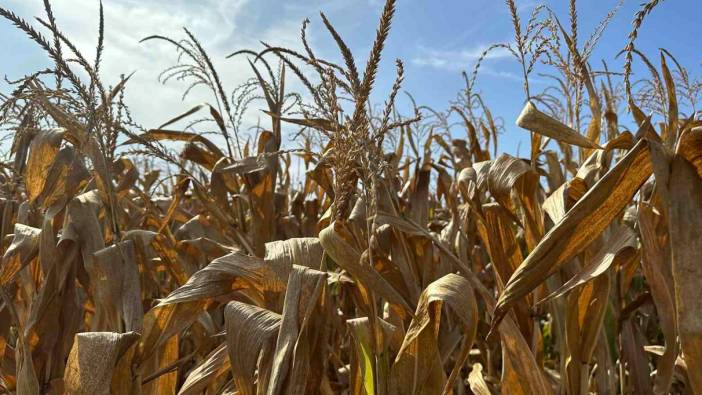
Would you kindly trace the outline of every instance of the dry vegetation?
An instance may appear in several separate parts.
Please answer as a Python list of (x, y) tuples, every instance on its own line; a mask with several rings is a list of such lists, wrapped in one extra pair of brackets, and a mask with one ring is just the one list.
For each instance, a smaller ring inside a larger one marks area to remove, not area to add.
[[(201, 43), (186, 29), (182, 39), (152, 36), (142, 45), (172, 45), (180, 60), (160, 76), (211, 90), (212, 103), (194, 107), (153, 130), (133, 122), (123, 100), (129, 77), (109, 87), (100, 79), (103, 29), (102, 9), (95, 59), (80, 52), (62, 32), (47, 0), (37, 28), (4, 8), (0, 13), (48, 53), (54, 66), (12, 82), (13, 92), (0, 98), (0, 124), (12, 139), (11, 152), (0, 168), (2, 193), (0, 289), (0, 393), (25, 394), (216, 394), (292, 394), (309, 393), (397, 394), (702, 393), (702, 123), (694, 112), (701, 85), (664, 49), (658, 60), (636, 51), (637, 31), (659, 1), (649, 1), (635, 17), (621, 72), (594, 69), (589, 56), (616, 8), (582, 44), (574, 0), (565, 25), (547, 6), (538, 6), (526, 19), (511, 0), (506, 1), (516, 30), (514, 41), (489, 48), (511, 51), (523, 70), (525, 109), (515, 122), (532, 136), (528, 158), (497, 155), (500, 126), (475, 88), (481, 61), (465, 77), (465, 86), (446, 112), (416, 106), (410, 116), (401, 115), (394, 103), (403, 81), (403, 63), (397, 61), (396, 81), (379, 111), (368, 103), (395, 9), (395, 0), (386, 2), (371, 51), (362, 70), (332, 23), (322, 13), (321, 22), (341, 51), (339, 64), (317, 57), (306, 41), (307, 20), (302, 25), (300, 52), (268, 45), (231, 54), (250, 61), (252, 80), (228, 93)], [(264, 108), (267, 124), (251, 133), (242, 128), (242, 116), (249, 109)], [(528, 81), (536, 70), (546, 69), (553, 86), (537, 93)], [(292, 127), (302, 145), (287, 147), (282, 136)], [(634, 62), (650, 73), (636, 76), (631, 73)], [(617, 121), (632, 118), (630, 130)], [(305, 172), (295, 172), (294, 160), (300, 162)], [(290, 92), (291, 79), (302, 91)]]

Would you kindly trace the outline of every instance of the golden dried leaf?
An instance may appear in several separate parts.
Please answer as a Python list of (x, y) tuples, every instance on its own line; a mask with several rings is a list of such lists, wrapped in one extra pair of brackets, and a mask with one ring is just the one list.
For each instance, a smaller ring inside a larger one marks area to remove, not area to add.
[(428, 285), (421, 294), (415, 315), (408, 329), (392, 368), (391, 384), (393, 393), (404, 394), (436, 394), (444, 389), (446, 378), (442, 365), (436, 338), (441, 322), (441, 312), (443, 304), (447, 305), (460, 320), (467, 345), (472, 343), (476, 332), (478, 317), (477, 305), (469, 282), (463, 277), (453, 274), (449, 274)]
[(500, 295), (493, 318), (492, 328), (504, 317), (509, 308), (519, 299), (533, 290), (563, 264), (582, 251), (597, 236), (601, 233), (622, 210), (652, 172), (652, 165), (648, 151), (648, 143), (642, 139), (574, 205), (561, 220), (546, 235), (515, 272)]
[[(259, 357), (262, 353), (271, 355), (283, 317), (273, 312), (256, 306), (234, 301), (227, 304), (224, 313), (228, 354), (231, 362), (231, 368), (238, 391), (244, 395), (249, 395), (257, 393), (254, 389), (254, 375)], [(259, 366), (259, 377), (264, 376), (263, 372), (271, 369), (271, 366)], [(259, 393), (266, 388), (264, 381), (259, 381)], [(263, 361), (270, 359), (264, 356)]]
[[(132, 391), (134, 387), (126, 385), (124, 381), (131, 382), (135, 378), (130, 376), (132, 369), (117, 369), (122, 366), (121, 358), (131, 358), (134, 346), (139, 338), (138, 333), (130, 332), (124, 334), (109, 332), (84, 332), (76, 335), (73, 346), (69, 355), (64, 377), (64, 383), (67, 394), (74, 395), (84, 394), (88, 395), (118, 393), (112, 391), (115, 387), (126, 388)], [(118, 392), (126, 395), (126, 392)]]
[(517, 125), (522, 128), (529, 130), (535, 133), (550, 137), (562, 142), (575, 145), (586, 148), (592, 148), (596, 149), (600, 148), (595, 142), (582, 135), (576, 131), (538, 110), (533, 103), (527, 102), (517, 120)]

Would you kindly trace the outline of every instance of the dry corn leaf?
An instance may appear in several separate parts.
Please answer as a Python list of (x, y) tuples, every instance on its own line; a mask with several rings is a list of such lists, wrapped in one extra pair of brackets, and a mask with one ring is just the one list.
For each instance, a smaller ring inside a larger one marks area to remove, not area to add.
[(668, 209), (668, 216), (672, 258), (672, 264), (677, 314), (677, 323), (682, 352), (687, 366), (688, 379), (694, 392), (702, 391), (702, 305), (696, 302), (702, 298), (700, 283), (702, 272), (697, 253), (702, 250), (702, 234), (699, 230), (702, 226), (702, 180), (692, 165), (683, 156), (675, 155), (670, 166), (670, 178), (668, 183), (670, 202)]
[(336, 222), (323, 229), (320, 233), (320, 241), (326, 253), (341, 267), (345, 270), (366, 289), (371, 290), (386, 299), (387, 301), (402, 307), (411, 313), (412, 309), (397, 290), (396, 290), (376, 271), (361, 261), (361, 254), (340, 235), (336, 228), (342, 225)]
[(2, 267), (0, 267), (0, 286), (4, 286), (9, 282), (13, 280), (17, 273), (34, 259), (38, 255), (41, 230), (36, 228), (18, 223), (15, 223), (12, 242), (5, 252), (2, 258)]
[(597, 278), (609, 270), (611, 266), (620, 264), (626, 262), (636, 255), (635, 249), (636, 245), (635, 235), (633, 231), (625, 225), (617, 225), (611, 232), (611, 236), (606, 240), (601, 248), (591, 257), (583, 268), (579, 270), (577, 274), (545, 298), (539, 301), (539, 303), (544, 303), (553, 298), (561, 297), (573, 289)]
[[(443, 369), (436, 338), (441, 324), (441, 311), (445, 303), (461, 322), (466, 344), (472, 344), (476, 332), (478, 316), (477, 306), (470, 283), (463, 277), (453, 274), (449, 274), (429, 284), (421, 294), (415, 315), (408, 329), (392, 368), (391, 384), (393, 393), (404, 394), (436, 394), (443, 390), (446, 383), (446, 377)], [(461, 360), (459, 365), (464, 364)]]
[(137, 359), (141, 364), (157, 355), (159, 349), (178, 333), (192, 324), (197, 318), (204, 308), (206, 302), (200, 301), (192, 301), (170, 304), (160, 304), (152, 308), (144, 315), (143, 332), (139, 345)]
[(473, 366), (468, 378), (468, 383), (472, 392), (476, 395), (491, 395), (491, 392), (483, 376), (482, 369), (483, 371), (482, 365), (476, 362)]
[(663, 220), (661, 215), (656, 213), (654, 208), (650, 204), (643, 202), (638, 207), (638, 222), (642, 247), (641, 264), (645, 276), (655, 305), (660, 324), (661, 331), (665, 339), (665, 350), (658, 361), (656, 377), (654, 383), (654, 393), (659, 394), (668, 393), (673, 377), (673, 371), (678, 354), (678, 348), (676, 330), (675, 306), (672, 276), (672, 270), (669, 257), (670, 250)]
[(136, 265), (133, 241), (126, 240), (112, 245), (94, 253), (94, 259), (86, 268), (90, 276), (93, 297), (96, 309), (93, 325), (94, 331), (111, 331), (115, 332), (128, 331), (141, 332), (144, 312), (141, 303), (141, 294), (139, 273)]
[[(357, 394), (368, 394), (383, 393), (388, 391), (388, 372), (390, 352), (396, 352), (400, 348), (402, 341), (402, 335), (398, 328), (382, 319), (377, 319), (375, 339), (373, 339), (373, 327), (371, 321), (367, 316), (346, 321), (351, 333), (351, 338), (353, 342), (353, 352), (354, 358), (350, 361), (351, 369), (350, 389)], [(374, 355), (379, 355), (378, 361), (381, 362), (376, 365)], [(378, 369), (378, 376), (375, 375), (374, 364)]]
[(156, 129), (150, 130), (134, 138), (128, 140), (123, 144), (135, 144), (141, 141), (157, 141), (166, 140), (173, 141), (196, 142), (201, 143), (218, 159), (224, 155), (218, 147), (218, 146), (200, 134), (180, 131), (162, 129), (169, 124), (167, 124)]
[(506, 285), (505, 289), (500, 295), (493, 317), (492, 328), (497, 324), (516, 301), (533, 290), (563, 264), (582, 251), (597, 236), (603, 231), (628, 203), (629, 200), (652, 173), (652, 165), (648, 151), (648, 143), (642, 139), (574, 205), (561, 220), (546, 235), (515, 272)]
[(226, 375), (230, 368), (230, 359), (228, 355), (227, 343), (223, 343), (214, 350), (195, 368), (189, 373), (179, 390), (177, 395), (196, 395), (201, 393), (207, 389), (211, 382), (216, 380)]
[(588, 376), (589, 372), (589, 364), (601, 333), (604, 318), (609, 299), (611, 284), (610, 272), (606, 272), (598, 277), (569, 293), (567, 299), (565, 324), (566, 342), (569, 354), (566, 363), (567, 383), (570, 393), (586, 393), (589, 386)]
[(27, 194), (30, 202), (32, 202), (41, 194), (44, 189), (46, 181), (46, 175), (53, 163), (55, 157), (57, 156), (65, 131), (64, 129), (51, 129), (53, 130), (41, 131), (31, 141), (25, 176), (25, 183), (27, 190)]
[(237, 291), (250, 292), (251, 297), (255, 297), (263, 291), (261, 285), (268, 282), (274, 285), (286, 279), (278, 277), (270, 266), (266, 265), (263, 259), (255, 257), (248, 256), (238, 252), (234, 252), (215, 259), (204, 268), (193, 274), (184, 285), (176, 289), (159, 303), (163, 305), (203, 300)]
[(630, 319), (626, 319), (622, 324), (621, 334), (622, 352), (622, 356), (628, 365), (629, 375), (629, 379), (633, 388), (633, 392), (639, 394), (652, 394), (651, 386), (648, 369), (648, 361), (645, 354), (639, 329)]
[[(232, 301), (227, 304), (224, 313), (228, 355), (237, 390), (243, 395), (249, 395), (265, 391), (266, 377), (272, 366), (265, 366), (265, 361), (270, 362), (270, 357), (266, 358), (265, 354), (271, 354), (277, 338), (282, 319), (280, 315), (262, 308), (241, 302)], [(259, 372), (258, 391), (255, 391), (254, 380), (254, 374), (257, 367)], [(258, 364), (260, 356), (264, 366)]]
[[(64, 376), (64, 383), (67, 393), (71, 395), (86, 394), (128, 394), (135, 388), (127, 384), (135, 380), (131, 375), (131, 371), (128, 359), (132, 357), (135, 345), (139, 338), (138, 333), (130, 332), (122, 334), (111, 332), (84, 332), (76, 335), (68, 360)], [(115, 391), (116, 387), (129, 390), (129, 392)], [(123, 365), (122, 358), (127, 358), (127, 363)]]
[(327, 331), (325, 321), (330, 319), (326, 288), (327, 282), (327, 277), (326, 273), (300, 266), (294, 266), (288, 279), (278, 338), (273, 356), (272, 367), (266, 393), (270, 395), (279, 394), (284, 392), (303, 393), (319, 388), (321, 377), (320, 373), (325, 361), (319, 359), (318, 355), (325, 352)]
[(661, 69), (667, 93), (668, 108), (667, 115), (667, 124), (662, 135), (662, 139), (666, 144), (667, 146), (672, 147), (677, 138), (678, 128), (678, 104), (676, 94), (676, 89), (674, 79), (667, 65), (663, 51), (661, 53)]
[(18, 342), (15, 356), (17, 369), (16, 379), (17, 395), (34, 395), (40, 393), (40, 385), (35, 368), (33, 364), (30, 347), (26, 340), (22, 336)]
[(63, 205), (67, 200), (76, 195), (77, 191), (86, 183), (90, 175), (83, 162), (83, 160), (74, 147), (68, 146), (61, 149), (45, 175), (45, 181), (44, 188), (41, 192), (36, 201), (43, 207), (48, 209), (55, 205)]
[(586, 148), (592, 148), (597, 149), (601, 147), (587, 137), (582, 135), (576, 131), (538, 110), (533, 103), (527, 102), (516, 122), (519, 127), (529, 130), (535, 133), (550, 137), (562, 142), (575, 145)]

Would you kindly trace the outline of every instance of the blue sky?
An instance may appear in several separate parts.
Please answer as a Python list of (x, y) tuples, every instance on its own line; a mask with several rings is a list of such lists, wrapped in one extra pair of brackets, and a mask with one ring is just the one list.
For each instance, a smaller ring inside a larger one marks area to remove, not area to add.
[[(172, 49), (160, 43), (138, 44), (139, 39), (151, 34), (166, 34), (181, 38), (181, 27), (186, 26), (194, 32), (209, 51), (228, 86), (233, 87), (251, 75), (245, 61), (224, 60), (225, 55), (240, 48), (259, 48), (258, 41), (298, 48), (299, 29), (304, 18), (308, 17), (313, 21), (308, 34), (319, 55), (333, 59), (340, 59), (334, 43), (323, 28), (318, 11), (324, 11), (359, 59), (359, 65), (363, 64), (374, 38), (376, 25), (383, 3), (379, 0), (289, 0), (284, 2), (269, 0), (171, 0), (104, 0), (106, 23), (106, 49), (102, 75), (105, 81), (115, 83), (123, 73), (137, 72), (127, 87), (127, 99), (138, 121), (148, 127), (154, 127), (173, 116), (208, 98), (204, 92), (196, 92), (184, 102), (179, 99), (184, 86), (174, 83), (162, 86), (156, 80), (159, 71), (172, 64), (175, 59)], [(508, 11), (503, 1), (487, 0), (398, 0), (397, 10), (374, 93), (374, 100), (382, 102), (394, 79), (394, 58), (404, 60), (406, 73), (404, 87), (419, 103), (444, 110), (463, 85), (460, 71), (471, 69), (481, 50), (495, 42), (512, 42), (513, 33)], [(697, 49), (702, 27), (694, 18), (702, 14), (702, 0), (669, 0), (661, 3), (646, 21), (637, 41), (637, 48), (656, 60), (658, 47), (664, 47), (673, 53), (693, 76), (700, 75), (702, 57)], [(478, 87), (494, 114), (504, 119), (506, 131), (501, 141), (501, 150), (515, 153), (521, 141), (523, 155), (529, 135), (513, 125), (524, 101), (519, 78), (519, 67), (513, 59), (505, 56), (496, 56), (486, 62), (479, 77)], [(4, 38), (0, 51), (0, 73), (11, 79), (50, 65), (46, 56), (32, 43), (5, 21), (0, 21), (0, 37)], [(93, 53), (96, 39), (98, 2), (94, 0), (53, 0), (54, 10), (59, 24), (84, 52)], [(605, 59), (613, 71), (621, 71), (622, 60), (614, 57), (625, 45), (631, 22), (641, 0), (625, 0), (591, 57), (591, 62), (599, 67), (600, 59)], [(588, 36), (599, 22), (616, 4), (616, 0), (581, 0), (578, 7), (581, 40)], [(42, 13), (41, 0), (0, 0), (1, 5), (28, 19)], [(544, 1), (556, 11), (562, 21), (567, 21), (567, 0)], [(516, 0), (524, 20), (538, 2), (529, 0)], [(250, 111), (248, 122), (255, 122), (257, 111)], [(540, 90), (539, 82), (535, 80), (533, 89)], [(1, 81), (0, 89), (7, 90), (7, 85)]]

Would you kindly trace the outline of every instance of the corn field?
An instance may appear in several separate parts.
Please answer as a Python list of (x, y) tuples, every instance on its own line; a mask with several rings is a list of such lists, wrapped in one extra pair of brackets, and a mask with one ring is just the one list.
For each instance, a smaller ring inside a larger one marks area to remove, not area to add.
[[(179, 61), (161, 74), (162, 81), (179, 80), (212, 93), (208, 103), (175, 111), (162, 125), (143, 126), (133, 119), (123, 97), (132, 87), (126, 74), (113, 86), (103, 84), (100, 67), (105, 45), (102, 4), (95, 53), (83, 54), (62, 31), (48, 0), (44, 0), (45, 14), (31, 22), (0, 6), (1, 22), (12, 24), (45, 52), (53, 66), (11, 81), (11, 92), (0, 95), (0, 128), (8, 137), (0, 170), (0, 394), (27, 394), (702, 394), (702, 118), (695, 108), (702, 86), (665, 48), (654, 54), (637, 51), (637, 35), (660, 1), (651, 0), (640, 7), (620, 56), (622, 71), (594, 64), (590, 55), (618, 6), (591, 32), (579, 32), (575, 0), (564, 17), (543, 4), (525, 12), (512, 0), (505, 5), (515, 28), (511, 42), (491, 45), (467, 72), (457, 100), (442, 110), (416, 105), (404, 113), (395, 103), (404, 81), (404, 64), (398, 60), (394, 71), (379, 68), (397, 5), (395, 0), (385, 1), (367, 60), (361, 65), (325, 13), (316, 20), (339, 51), (339, 62), (320, 58), (306, 40), (309, 20), (302, 22), (299, 51), (266, 43), (230, 54), (249, 61), (250, 78), (243, 86), (225, 87), (203, 43), (187, 28), (178, 36), (146, 36), (142, 45), (170, 45)], [(523, 73), (524, 110), (514, 121), (531, 142), (524, 158), (501, 153), (497, 145), (504, 128), (478, 90), (481, 63), (493, 50), (508, 51)], [(369, 103), (377, 74), (392, 74), (396, 80), (379, 111)], [(263, 119), (253, 132), (241, 126), (246, 111), (261, 111)], [(549, 89), (531, 83), (535, 69), (549, 68)], [(282, 136), (296, 134), (293, 146)]]

